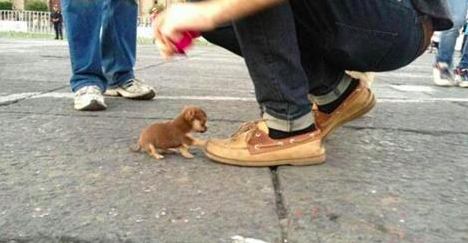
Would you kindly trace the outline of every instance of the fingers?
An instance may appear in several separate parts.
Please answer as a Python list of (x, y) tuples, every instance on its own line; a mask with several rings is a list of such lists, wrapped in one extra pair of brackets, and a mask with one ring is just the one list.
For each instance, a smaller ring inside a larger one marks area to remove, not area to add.
[(174, 55), (176, 51), (175, 47), (169, 38), (162, 34), (161, 29), (163, 25), (166, 16), (165, 12), (161, 12), (156, 20), (154, 32), (154, 37), (156, 40), (156, 44), (159, 51), (162, 57), (166, 60), (167, 60)]
[(170, 59), (175, 53), (175, 52), (171, 46), (171, 44), (164, 43), (163, 41), (157, 40), (156, 41), (156, 45), (162, 57), (166, 60)]

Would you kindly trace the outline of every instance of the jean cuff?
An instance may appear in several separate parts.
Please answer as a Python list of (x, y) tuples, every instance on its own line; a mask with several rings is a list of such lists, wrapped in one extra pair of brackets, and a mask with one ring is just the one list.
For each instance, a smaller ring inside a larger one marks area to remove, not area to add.
[(337, 86), (330, 92), (328, 94), (316, 96), (317, 95), (312, 95), (313, 101), (318, 105), (324, 105), (329, 104), (333, 102), (339, 98), (347, 89), (351, 83), (352, 79), (349, 75), (345, 74)]
[(134, 71), (131, 71), (127, 73), (122, 75), (118, 75), (118, 77), (113, 77), (112, 83), (111, 81), (108, 86), (111, 87), (115, 87), (124, 84), (131, 79), (135, 78)]
[(95, 86), (99, 87), (102, 93), (103, 93), (106, 91), (106, 87), (104, 85), (102, 81), (90, 80), (88, 80), (80, 82), (80, 84), (76, 85), (72, 85), (71, 89), (73, 93), (80, 89), (86, 86)]
[(279, 119), (265, 112), (263, 115), (263, 119), (265, 119), (268, 127), (277, 130), (285, 132), (289, 132), (302, 130), (312, 125), (313, 123), (313, 116), (311, 112), (308, 113), (303, 116), (293, 120), (285, 120)]

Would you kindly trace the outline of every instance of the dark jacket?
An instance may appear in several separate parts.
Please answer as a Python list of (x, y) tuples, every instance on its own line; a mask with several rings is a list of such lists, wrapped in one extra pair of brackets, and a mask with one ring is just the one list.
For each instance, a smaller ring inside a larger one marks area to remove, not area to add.
[[(50, 17), (52, 22), (55, 23), (62, 23), (63, 21), (62, 15), (60, 11), (58, 12), (52, 12)], [(52, 21), (52, 19), (58, 19), (58, 21), (56, 22)]]
[(452, 28), (453, 24), (451, 16), (450, 9), (447, 3), (447, 0), (412, 0), (414, 7), (421, 12), (431, 17), (432, 17), (433, 26), (434, 30), (446, 30)]

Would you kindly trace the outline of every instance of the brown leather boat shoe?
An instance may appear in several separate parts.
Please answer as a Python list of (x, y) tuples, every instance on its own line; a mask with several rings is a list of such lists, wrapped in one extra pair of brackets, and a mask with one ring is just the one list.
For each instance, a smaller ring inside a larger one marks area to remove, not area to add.
[(358, 118), (362, 116), (371, 110), (375, 106), (376, 102), (375, 96), (370, 89), (365, 81), (361, 80), (359, 84), (356, 88), (341, 105), (340, 105), (330, 114), (325, 113), (320, 111), (316, 105), (313, 105), (314, 115), (316, 127), (321, 130), (321, 134), (323, 139), (325, 138), (337, 128), (348, 122)]
[(325, 150), (321, 142), (321, 136), (319, 130), (289, 138), (276, 140), (269, 137), (268, 132), (268, 128), (265, 121), (254, 121), (243, 124), (229, 139), (217, 139), (209, 140), (206, 147), (205, 153), (207, 157), (217, 162), (234, 165), (243, 166), (267, 166), (290, 165), (305, 165), (320, 164), (325, 162)]

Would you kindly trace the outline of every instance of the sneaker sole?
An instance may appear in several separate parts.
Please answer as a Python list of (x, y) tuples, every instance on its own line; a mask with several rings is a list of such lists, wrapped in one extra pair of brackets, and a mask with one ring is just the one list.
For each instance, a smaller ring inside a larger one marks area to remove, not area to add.
[(94, 100), (92, 102), (86, 106), (82, 107), (83, 108), (79, 108), (73, 107), (76, 109), (74, 110), (85, 111), (98, 111), (105, 110), (107, 107), (98, 102)]
[(438, 83), (434, 82), (434, 85), (440, 87), (452, 87), (456, 85), (451, 83), (450, 84), (448, 83)]
[(133, 97), (122, 92), (117, 90), (108, 90), (110, 91), (105, 91), (107, 92), (103, 95), (115, 97), (123, 97), (128, 99), (141, 100), (149, 100), (153, 99), (156, 95), (156, 94), (154, 90), (152, 90), (146, 94), (138, 96)]
[(266, 162), (244, 161), (240, 161), (223, 158), (217, 156), (212, 154), (205, 150), (205, 155), (210, 159), (217, 162), (225, 164), (246, 167), (263, 167), (278, 166), (285, 165), (300, 166), (313, 165), (317, 165), (325, 163), (326, 159), (326, 155), (325, 154), (314, 157), (301, 159), (286, 160), (270, 161)]
[(374, 94), (372, 92), (371, 94), (371, 99), (365, 104), (364, 108), (353, 114), (347, 118), (340, 121), (337, 124), (327, 131), (321, 131), (322, 133), (322, 139), (325, 139), (328, 135), (332, 133), (338, 128), (342, 126), (346, 123), (354, 120), (364, 115), (374, 108), (377, 102)]

